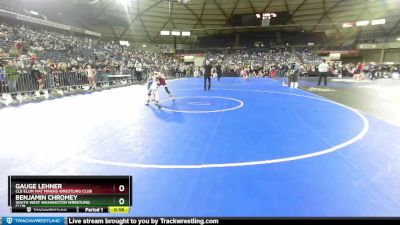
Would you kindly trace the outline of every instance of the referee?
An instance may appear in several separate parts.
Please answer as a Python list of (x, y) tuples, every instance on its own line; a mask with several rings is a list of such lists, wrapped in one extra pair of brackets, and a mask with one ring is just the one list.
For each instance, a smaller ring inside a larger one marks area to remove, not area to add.
[(204, 66), (204, 91), (208, 90), (207, 89), (207, 80), (208, 82), (208, 89), (210, 92), (211, 84), (211, 77), (212, 65), (211, 65), (209, 60), (206, 60), (206, 64)]
[(320, 86), (322, 78), (323, 76), (324, 80), (324, 86), (327, 86), (327, 74), (329, 69), (329, 65), (326, 63), (325, 58), (322, 63), (319, 64), (318, 69), (319, 73), (318, 86)]

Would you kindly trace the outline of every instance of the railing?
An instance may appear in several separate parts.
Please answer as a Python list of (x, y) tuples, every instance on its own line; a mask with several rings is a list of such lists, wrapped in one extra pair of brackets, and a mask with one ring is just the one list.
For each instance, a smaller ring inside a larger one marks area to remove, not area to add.
[[(18, 74), (0, 74), (0, 105), (9, 105), (14, 102), (21, 102), (24, 100), (28, 100), (39, 97), (49, 98), (53, 95), (62, 95), (66, 92), (88, 91), (90, 84), (86, 71), (82, 72), (62, 72), (60, 71), (47, 74), (26, 73)], [(100, 88), (118, 87), (145, 82), (147, 80), (148, 72), (142, 71), (140, 75), (131, 70), (113, 71), (103, 71), (96, 71), (95, 80), (95, 87)]]

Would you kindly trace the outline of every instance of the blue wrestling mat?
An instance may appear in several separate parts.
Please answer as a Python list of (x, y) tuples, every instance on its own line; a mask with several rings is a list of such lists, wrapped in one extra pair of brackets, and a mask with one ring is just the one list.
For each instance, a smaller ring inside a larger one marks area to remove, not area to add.
[(213, 79), (211, 91), (203, 91), (203, 79), (194, 79), (169, 80), (168, 85), (176, 100), (169, 99), (163, 88), (159, 88), (162, 110), (155, 107), (153, 102), (148, 106), (144, 106), (147, 91), (145, 86), (132, 86), (59, 99), (0, 110), (1, 163), (1, 214), (8, 214), (6, 189), (7, 175), (133, 175), (133, 202), (131, 216), (227, 216), (231, 217), (310, 216), (400, 216), (400, 128), (386, 123), (353, 109), (299, 89), (291, 89), (274, 80), (257, 78), (246, 81), (239, 78), (224, 78), (219, 82)]

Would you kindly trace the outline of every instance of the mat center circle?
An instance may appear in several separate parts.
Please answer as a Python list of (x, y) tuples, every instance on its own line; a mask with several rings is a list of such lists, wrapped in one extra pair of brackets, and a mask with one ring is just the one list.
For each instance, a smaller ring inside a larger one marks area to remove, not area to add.
[(241, 108), (245, 104), (241, 100), (233, 98), (217, 96), (186, 96), (177, 98), (173, 101), (172, 99), (166, 99), (159, 102), (162, 104), (162, 110), (166, 111), (182, 113), (212, 113), (229, 111)]

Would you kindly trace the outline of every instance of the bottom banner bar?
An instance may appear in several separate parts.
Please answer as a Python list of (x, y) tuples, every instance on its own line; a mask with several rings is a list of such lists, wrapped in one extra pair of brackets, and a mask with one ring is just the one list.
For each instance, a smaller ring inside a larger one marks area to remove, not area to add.
[(216, 225), (220, 223), (219, 219), (211, 218), (186, 218), (154, 217), (150, 218), (146, 217), (147, 218), (125, 217), (110, 217), (106, 218), (100, 217), (68, 217), (66, 220), (66, 224), (76, 225), (77, 224), (116, 224), (120, 225), (124, 224), (145, 225), (150, 225), (173, 224), (183, 224), (192, 225), (190, 224), (197, 225)]
[(164, 217), (66, 217), (68, 218), (60, 217), (0, 217), (2, 219), (1, 224), (18, 225), (37, 225), (35, 224), (44, 225), (50, 224), (53, 225), (65, 225), (72, 224), (70, 225), (83, 224), (111, 224), (122, 225), (126, 224), (141, 225), (170, 225), (174, 224), (197, 225), (207, 225), (242, 224), (267, 224), (271, 225), (276, 224), (282, 225), (287, 223), (306, 224), (308, 225), (313, 224), (337, 224), (341, 222), (362, 222), (362, 224), (374, 224), (379, 223), (380, 225), (387, 224), (399, 224), (400, 218), (330, 218), (210, 218), (206, 217), (202, 218)]
[(65, 218), (63, 217), (2, 217), (2, 219), (1, 224), (16, 225), (36, 225), (34, 224), (47, 225), (49, 224), (54, 225), (64, 225), (65, 223)]
[(141, 225), (175, 225), (179, 224), (190, 225), (213, 225), (236, 224), (263, 224), (261, 225), (270, 224), (268, 225), (277, 224), (281, 225), (288, 223), (305, 224), (309, 225), (310, 224), (336, 224), (339, 222), (353, 222), (361, 221), (364, 225), (371, 221), (375, 225), (378, 221), (380, 225), (387, 224), (399, 224), (400, 218), (243, 218), (239, 217), (235, 218), (219, 218), (199, 217), (195, 218), (181, 217), (110, 217), (106, 218), (100, 217), (68, 217), (66, 220), (66, 224), (70, 225), (83, 224), (116, 224), (120, 225), (124, 224)]

